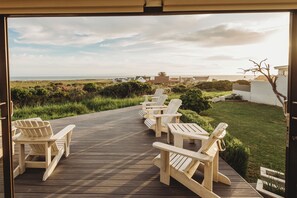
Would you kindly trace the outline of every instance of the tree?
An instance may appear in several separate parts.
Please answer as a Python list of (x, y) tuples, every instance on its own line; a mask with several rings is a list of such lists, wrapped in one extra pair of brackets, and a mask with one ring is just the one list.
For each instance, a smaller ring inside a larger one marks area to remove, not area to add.
[(201, 90), (197, 89), (188, 89), (184, 94), (180, 96), (180, 98), (182, 101), (182, 108), (185, 109), (189, 109), (198, 113), (198, 114), (202, 111), (209, 109), (211, 107), (208, 100), (204, 97), (203, 96)]
[(158, 76), (166, 76), (166, 72), (160, 72), (159, 71)]
[(287, 97), (281, 93), (277, 90), (277, 84), (276, 84), (278, 76), (272, 75), (270, 69), (271, 69), (270, 64), (266, 63), (267, 59), (265, 59), (261, 61), (258, 63), (255, 61), (250, 59), (249, 61), (253, 63), (254, 64), (251, 68), (245, 69), (243, 69), (245, 74), (246, 73), (249, 72), (253, 72), (254, 74), (259, 73), (260, 73), (265, 76), (272, 88), (272, 90), (281, 104), (282, 104), (285, 115), (286, 113), (286, 105)]

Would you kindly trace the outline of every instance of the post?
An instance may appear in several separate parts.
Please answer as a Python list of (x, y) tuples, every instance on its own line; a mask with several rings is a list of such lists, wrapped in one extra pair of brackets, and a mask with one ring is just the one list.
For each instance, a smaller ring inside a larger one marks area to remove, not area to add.
[(4, 187), (4, 197), (14, 197), (13, 171), (12, 150), (11, 122), (11, 110), (10, 105), (11, 107), (10, 84), (9, 75), (8, 50), (8, 46), (7, 23), (7, 17), (3, 15), (0, 15), (0, 102), (1, 104), (2, 132), (3, 160), (3, 165)]
[(297, 193), (297, 134), (297, 76), (297, 18), (297, 10), (293, 10), (295, 11), (291, 11), (290, 22), (290, 34), (289, 69), (289, 74), (288, 79), (289, 77), (288, 88), (288, 108), (289, 118), (287, 135), (286, 150), (286, 181), (285, 185), (286, 189), (286, 198), (292, 197), (296, 197)]

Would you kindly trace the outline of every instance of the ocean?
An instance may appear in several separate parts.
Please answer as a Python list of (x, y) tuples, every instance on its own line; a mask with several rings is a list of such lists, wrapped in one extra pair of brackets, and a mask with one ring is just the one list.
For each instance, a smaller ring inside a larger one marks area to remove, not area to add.
[[(106, 79), (110, 79), (128, 77), (136, 77), (134, 76), (13, 76), (9, 79), (11, 79), (11, 81), (28, 81), (47, 80), (51, 81), (60, 80), (81, 80)], [(251, 75), (209, 75), (209, 81), (216, 80), (227, 80), (231, 81), (242, 80), (251, 80), (255, 78), (257, 76)], [(189, 77), (188, 75), (184, 77)]]

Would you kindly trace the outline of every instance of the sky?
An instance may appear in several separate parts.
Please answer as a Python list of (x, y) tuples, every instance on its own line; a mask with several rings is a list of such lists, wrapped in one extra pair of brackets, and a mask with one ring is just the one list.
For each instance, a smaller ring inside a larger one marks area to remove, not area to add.
[(10, 18), (8, 24), (11, 76), (121, 76), (146, 75), (155, 75), (162, 70), (170, 75), (237, 75), (242, 73), (242, 68), (249, 68), (253, 65), (248, 59), (254, 60), (258, 62), (266, 58), (268, 63), (273, 66), (288, 65), (289, 17), (289, 13), (215, 14), (185, 15), (167, 16), (141, 16), (119, 17), (80, 17), (46, 18)]

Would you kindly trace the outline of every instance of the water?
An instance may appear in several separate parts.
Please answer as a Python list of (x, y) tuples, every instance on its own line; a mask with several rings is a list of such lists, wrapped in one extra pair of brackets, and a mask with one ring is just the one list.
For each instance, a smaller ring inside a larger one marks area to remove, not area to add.
[[(97, 79), (110, 79), (126, 77), (136, 77), (134, 76), (12, 76), (11, 79), (11, 81), (26, 81), (45, 80), (78, 80)], [(209, 81), (216, 80), (228, 80), (232, 81), (241, 80), (251, 80), (255, 78), (255, 76), (253, 75), (209, 75)]]

